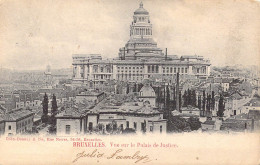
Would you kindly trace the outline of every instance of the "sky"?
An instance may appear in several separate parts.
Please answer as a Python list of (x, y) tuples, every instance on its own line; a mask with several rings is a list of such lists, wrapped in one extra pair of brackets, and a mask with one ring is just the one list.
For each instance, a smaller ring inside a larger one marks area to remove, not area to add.
[[(117, 57), (119, 48), (124, 46), (129, 39), (129, 31), (133, 16), (133, 12), (139, 7), (140, 0), (0, 0), (0, 66), (4, 68), (9, 68), (19, 70), (26, 70), (45, 69), (48, 64), (53, 68), (69, 68), (72, 64), (72, 54), (100, 54), (104, 57), (110, 58)], [(220, 66), (240, 64), (245, 65), (260, 65), (260, 2), (247, 0), (198, 0), (194, 1), (190, 0), (167, 0), (163, 1), (155, 0), (142, 0), (144, 7), (150, 14), (150, 19), (153, 26), (153, 37), (161, 49), (168, 48), (168, 54), (175, 55), (201, 55), (210, 60), (213, 66)]]

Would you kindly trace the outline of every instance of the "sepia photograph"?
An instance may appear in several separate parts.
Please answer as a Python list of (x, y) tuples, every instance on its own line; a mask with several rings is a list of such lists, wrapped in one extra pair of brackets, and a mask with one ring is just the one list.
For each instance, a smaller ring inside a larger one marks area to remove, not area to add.
[(260, 0), (167, 0), (163, 1), (155, 0), (73, 0), (0, 0), (0, 156), (0, 165), (13, 164), (141, 164), (238, 164), (256, 165), (260, 163), (260, 81)]

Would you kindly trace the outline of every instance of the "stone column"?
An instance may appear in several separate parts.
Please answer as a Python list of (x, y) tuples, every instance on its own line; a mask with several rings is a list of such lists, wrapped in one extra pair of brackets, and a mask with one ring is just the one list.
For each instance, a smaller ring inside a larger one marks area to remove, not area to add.
[(80, 65), (76, 65), (76, 78), (80, 78)]
[(191, 75), (193, 74), (192, 70), (192, 66), (188, 66), (188, 74)]

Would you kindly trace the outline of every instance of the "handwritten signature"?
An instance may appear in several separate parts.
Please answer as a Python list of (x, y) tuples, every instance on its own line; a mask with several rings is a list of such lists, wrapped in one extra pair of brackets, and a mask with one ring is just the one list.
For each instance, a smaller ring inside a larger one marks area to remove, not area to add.
[(91, 152), (89, 152), (83, 151), (77, 154), (76, 153), (76, 157), (72, 162), (74, 163), (80, 159), (83, 158), (88, 158), (109, 159), (113, 159), (130, 160), (134, 160), (134, 163), (146, 163), (151, 161), (151, 160), (148, 155), (142, 155), (140, 151), (136, 151), (133, 155), (129, 155), (123, 154), (123, 149), (118, 149), (111, 154), (110, 154), (106, 156), (105, 153), (97, 151), (99, 150), (97, 149), (96, 149)]

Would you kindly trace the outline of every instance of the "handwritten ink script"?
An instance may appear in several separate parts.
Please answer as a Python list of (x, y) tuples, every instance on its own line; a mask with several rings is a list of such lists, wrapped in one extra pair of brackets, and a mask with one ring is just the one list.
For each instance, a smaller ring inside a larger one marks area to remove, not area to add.
[(91, 158), (104, 159), (108, 159), (127, 160), (133, 160), (135, 164), (136, 163), (146, 163), (152, 161), (148, 155), (142, 155), (140, 151), (136, 151), (135, 153), (131, 154), (126, 154), (123, 149), (118, 149), (111, 153), (106, 155), (105, 153), (98, 151), (98, 149), (96, 149), (90, 152), (83, 151), (77, 154), (75, 159), (72, 162), (74, 163), (78, 161), (79, 159), (84, 158)]

